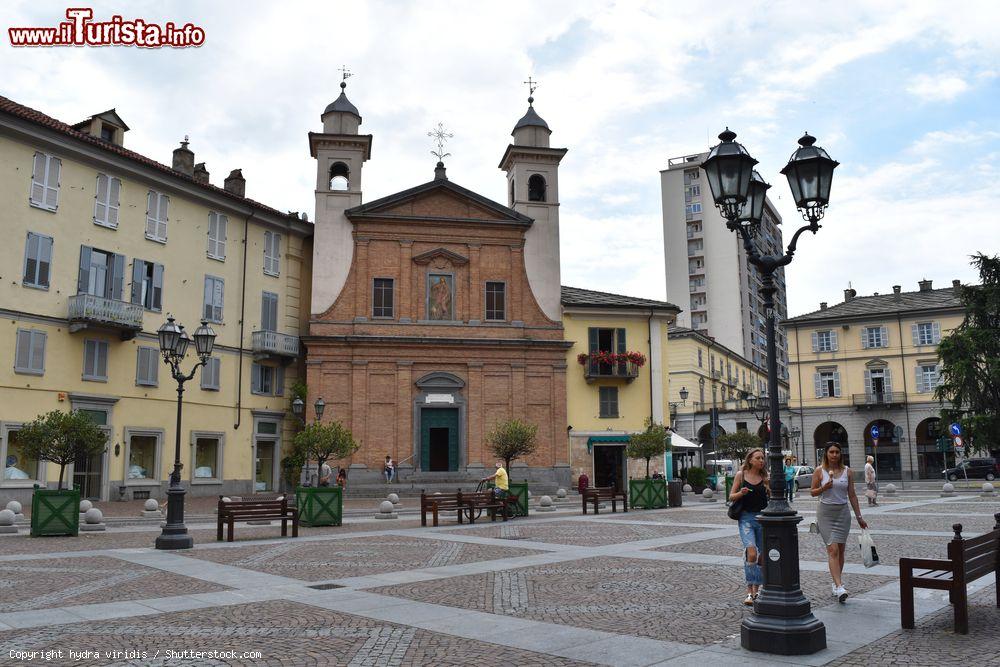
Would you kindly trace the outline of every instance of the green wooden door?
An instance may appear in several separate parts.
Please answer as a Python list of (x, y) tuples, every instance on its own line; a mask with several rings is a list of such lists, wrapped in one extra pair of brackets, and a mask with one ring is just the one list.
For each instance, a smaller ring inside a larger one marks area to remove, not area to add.
[(457, 408), (426, 408), (421, 410), (421, 470), (428, 471), (457, 471), (459, 462), (459, 417)]

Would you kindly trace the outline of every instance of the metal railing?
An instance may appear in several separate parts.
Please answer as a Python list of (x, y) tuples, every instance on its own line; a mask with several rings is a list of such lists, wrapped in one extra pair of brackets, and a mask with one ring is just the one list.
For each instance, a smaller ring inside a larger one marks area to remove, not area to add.
[(869, 392), (861, 394), (852, 394), (852, 403), (856, 406), (886, 406), (903, 404), (905, 401), (905, 392)]
[(128, 329), (137, 330), (142, 330), (143, 309), (141, 305), (88, 294), (77, 294), (69, 298), (68, 305), (68, 319), (71, 321), (95, 323)]
[(262, 354), (293, 357), (297, 357), (299, 353), (299, 337), (267, 330), (263, 331), (253, 331), (251, 337), (252, 353), (257, 354)]
[(630, 380), (634, 379), (638, 376), (639, 370), (639, 366), (635, 363), (631, 361), (603, 363), (595, 361), (588, 361), (584, 366), (584, 371), (585, 379), (589, 380), (602, 379), (612, 379), (616, 378)]

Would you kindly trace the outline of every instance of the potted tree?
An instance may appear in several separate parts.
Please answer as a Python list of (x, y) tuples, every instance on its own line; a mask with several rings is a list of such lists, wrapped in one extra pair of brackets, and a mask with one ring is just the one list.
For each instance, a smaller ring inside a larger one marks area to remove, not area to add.
[[(355, 452), (359, 447), (350, 430), (337, 421), (329, 423), (314, 422), (306, 426), (294, 436), (291, 456), (302, 461), (317, 461), (317, 471), (321, 471), (326, 461), (346, 458)], [(301, 524), (309, 526), (341, 525), (343, 513), (343, 489), (335, 485), (327, 486), (307, 487), (299, 486), (296, 491)]]
[(31, 535), (77, 535), (79, 528), (79, 488), (64, 489), (65, 467), (81, 458), (86, 458), (105, 452), (107, 436), (90, 417), (79, 411), (64, 412), (56, 410), (40, 416), (23, 427), (19, 433), (19, 440), (27, 456), (60, 465), (57, 489), (44, 489), (36, 484), (32, 499)]
[[(497, 422), (486, 437), (486, 442), (493, 455), (498, 459), (503, 459), (509, 477), (511, 461), (526, 457), (534, 453), (537, 447), (537, 425), (527, 423), (518, 419), (510, 419)], [(526, 480), (522, 483), (509, 482), (509, 492), (516, 500), (517, 512), (516, 516), (528, 516), (528, 484)]]
[(631, 435), (625, 450), (626, 457), (634, 459), (646, 459), (646, 474), (644, 479), (629, 479), (629, 502), (632, 507), (650, 509), (667, 507), (668, 503), (666, 479), (650, 479), (650, 459), (661, 456), (670, 448), (669, 431), (664, 425), (655, 423), (651, 418), (646, 418), (646, 428), (643, 432)]

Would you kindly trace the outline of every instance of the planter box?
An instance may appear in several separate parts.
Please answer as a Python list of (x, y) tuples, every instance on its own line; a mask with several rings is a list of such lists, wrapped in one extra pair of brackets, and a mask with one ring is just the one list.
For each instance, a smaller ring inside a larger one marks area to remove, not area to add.
[(338, 486), (330, 487), (297, 487), (296, 492), (296, 502), (299, 512), (299, 521), (301, 525), (312, 527), (319, 526), (342, 526), (343, 510), (343, 503), (342, 488)]
[(64, 535), (77, 536), (79, 532), (79, 519), (80, 493), (79, 488), (59, 490), (43, 489), (35, 485), (32, 500), (32, 508), (30, 528), (30, 536), (35, 537), (49, 535)]
[(666, 508), (668, 504), (668, 497), (666, 480), (658, 479), (629, 479), (629, 503), (632, 508), (651, 509)]

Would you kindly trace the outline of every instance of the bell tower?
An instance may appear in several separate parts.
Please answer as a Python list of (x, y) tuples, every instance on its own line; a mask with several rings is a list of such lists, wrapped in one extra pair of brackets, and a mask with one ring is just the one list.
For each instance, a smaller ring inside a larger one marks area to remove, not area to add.
[(352, 224), (345, 215), (346, 209), (362, 204), (362, 166), (371, 156), (372, 135), (362, 135), (358, 133), (362, 118), (357, 108), (348, 100), (345, 90), (350, 73), (345, 68), (339, 97), (326, 107), (321, 116), (323, 133), (309, 133), (310, 153), (317, 160), (316, 204), (314, 220), (313, 269), (311, 314), (324, 313), (337, 299), (347, 279), (353, 256)]
[(561, 302), (559, 222), (558, 169), (561, 160), (568, 150), (564, 148), (551, 148), (548, 143), (551, 131), (546, 123), (533, 108), (535, 83), (529, 79), (530, 93), (528, 110), (512, 130), (513, 143), (508, 146), (499, 165), (507, 174), (508, 205), (515, 210), (532, 218), (535, 222), (525, 235), (524, 260), (529, 284), (539, 305), (546, 316), (556, 322), (561, 321)]

